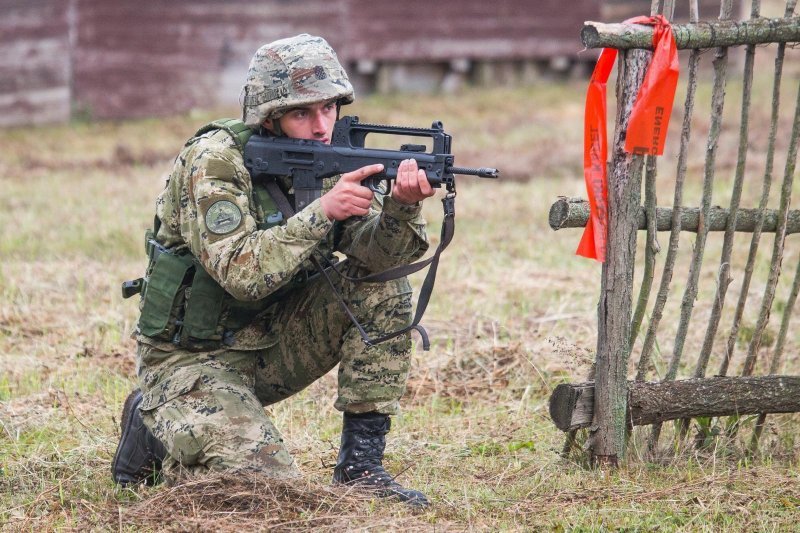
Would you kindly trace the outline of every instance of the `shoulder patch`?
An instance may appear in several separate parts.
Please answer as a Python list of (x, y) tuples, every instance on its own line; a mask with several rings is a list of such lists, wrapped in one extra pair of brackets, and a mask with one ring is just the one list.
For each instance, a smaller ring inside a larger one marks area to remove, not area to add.
[(206, 212), (205, 217), (205, 223), (210, 232), (219, 235), (229, 234), (240, 226), (242, 219), (242, 213), (238, 206), (234, 203), (228, 200), (219, 200), (211, 205)]

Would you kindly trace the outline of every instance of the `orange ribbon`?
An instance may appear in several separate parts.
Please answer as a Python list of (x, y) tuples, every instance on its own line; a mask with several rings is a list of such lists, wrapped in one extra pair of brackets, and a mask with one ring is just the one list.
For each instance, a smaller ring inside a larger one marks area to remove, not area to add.
[[(654, 54), (633, 106), (626, 136), (625, 151), (636, 154), (662, 155), (679, 73), (677, 50), (671, 24), (661, 15), (650, 17), (637, 17), (624, 21), (628, 23), (654, 25)], [(590, 217), (576, 252), (577, 255), (605, 262), (608, 224), (607, 183), (606, 85), (617, 55), (617, 49), (603, 49), (593, 72), (586, 97), (584, 129), (584, 174), (590, 206)]]

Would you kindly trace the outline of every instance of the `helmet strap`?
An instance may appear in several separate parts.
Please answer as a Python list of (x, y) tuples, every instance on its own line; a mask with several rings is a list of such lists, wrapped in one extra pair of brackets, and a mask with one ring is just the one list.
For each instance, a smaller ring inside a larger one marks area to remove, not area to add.
[(272, 124), (272, 129), (273, 133), (276, 137), (280, 137), (283, 136), (283, 132), (281, 128), (279, 119), (273, 119), (271, 120)]

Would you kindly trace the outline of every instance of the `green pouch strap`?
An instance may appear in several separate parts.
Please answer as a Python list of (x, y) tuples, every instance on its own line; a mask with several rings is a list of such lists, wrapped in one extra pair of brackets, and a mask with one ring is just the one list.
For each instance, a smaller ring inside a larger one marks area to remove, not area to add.
[(201, 265), (197, 263), (195, 270), (190, 293), (187, 300), (182, 333), (192, 339), (201, 340), (220, 340), (220, 335), (217, 331), (225, 293), (224, 289), (213, 279)]
[(160, 337), (171, 335), (169, 324), (171, 313), (187, 272), (193, 265), (190, 256), (185, 256), (163, 253), (158, 256), (147, 282), (139, 324), (139, 329), (142, 334), (151, 337)]
[(239, 119), (219, 119), (204, 126), (197, 131), (192, 139), (187, 144), (192, 142), (198, 137), (208, 132), (220, 129), (225, 130), (234, 140), (239, 150), (243, 153), (245, 145), (253, 134), (253, 131)]
[(267, 190), (261, 183), (254, 184), (253, 191), (255, 201), (262, 210), (264, 214), (264, 221), (257, 226), (259, 230), (265, 230), (280, 225), (283, 220), (283, 216), (277, 205)]

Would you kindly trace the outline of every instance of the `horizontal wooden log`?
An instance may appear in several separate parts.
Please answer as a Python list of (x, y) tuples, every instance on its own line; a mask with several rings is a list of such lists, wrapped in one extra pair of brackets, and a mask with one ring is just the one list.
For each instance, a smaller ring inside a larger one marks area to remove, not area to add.
[[(659, 382), (628, 382), (628, 423), (634, 426), (646, 425), (679, 419), (703, 416), (723, 416), (765, 413), (783, 413), (800, 412), (800, 376), (769, 376), (732, 377), (719, 377)], [(549, 406), (551, 419), (560, 430), (569, 431), (591, 426), (594, 406), (594, 382), (578, 384), (559, 384), (551, 394)]]
[[(554, 230), (565, 228), (579, 228), (585, 226), (589, 218), (590, 209), (588, 201), (578, 198), (561, 197), (550, 207), (549, 218), (550, 227)], [(735, 232), (754, 232), (759, 210), (739, 208), (737, 216)], [(710, 231), (725, 231), (730, 210), (718, 206), (712, 206), (708, 221)], [(681, 231), (697, 232), (700, 218), (700, 208), (684, 207), (681, 214)], [(672, 208), (658, 207), (656, 211), (656, 226), (658, 231), (670, 231), (672, 226)], [(770, 209), (765, 212), (764, 224), (762, 228), (762, 232), (775, 232), (778, 226), (778, 211)], [(800, 210), (790, 210), (787, 223), (787, 234), (800, 233)], [(638, 230), (646, 230), (646, 216), (643, 206), (638, 213)]]
[[(673, 31), (678, 49), (701, 49), (753, 44), (800, 42), (800, 16), (786, 18), (760, 18), (743, 21), (702, 21), (695, 24), (673, 24)], [(585, 48), (652, 49), (653, 27), (636, 24), (615, 23), (611, 24), (586, 21), (580, 34)]]

